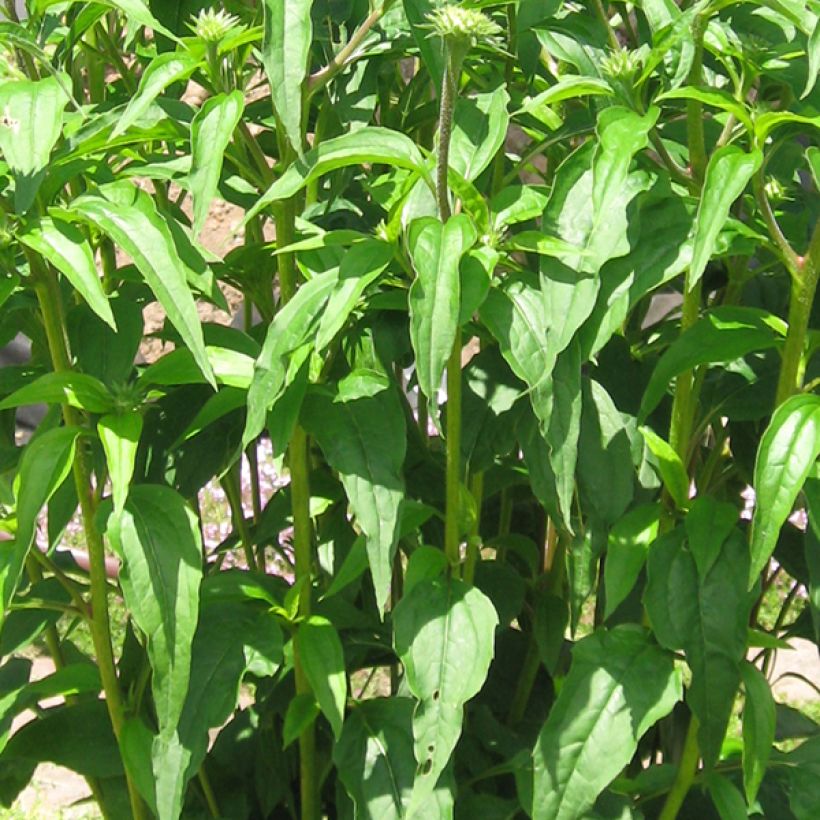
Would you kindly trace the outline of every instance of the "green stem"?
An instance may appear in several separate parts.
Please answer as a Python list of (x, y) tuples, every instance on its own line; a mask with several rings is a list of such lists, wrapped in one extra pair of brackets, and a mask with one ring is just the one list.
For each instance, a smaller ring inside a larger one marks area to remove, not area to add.
[[(119, 738), (124, 721), (124, 707), (114, 659), (110, 629), (104, 541), (96, 525), (96, 506), (93, 493), (92, 470), (85, 447), (81, 442), (76, 451), (73, 467), (73, 476), (80, 505), (82, 522), (89, 556), (89, 573), (91, 592), (91, 610), (90, 627), (106, 704), (115, 736)], [(54, 275), (33, 253), (29, 258), (36, 294), (42, 315), (54, 372), (65, 372), (72, 369), (63, 319), (59, 290)], [(137, 820), (148, 817), (146, 808), (127, 770), (126, 778), (133, 817)], [(83, 419), (79, 411), (66, 404), (62, 408), (66, 424), (70, 426), (82, 426)]]
[(818, 271), (813, 265), (804, 266), (804, 276), (792, 277), (788, 322), (788, 330), (783, 350), (782, 360), (776, 395), (776, 406), (793, 394), (799, 391), (802, 385), (805, 369), (804, 347), (813, 303), (818, 281)]
[(228, 472), (221, 481), (230, 508), (234, 526), (238, 533), (241, 541), (247, 564), (250, 570), (256, 565), (252, 541), (245, 517), (241, 494), (241, 460), (230, 468)]
[(468, 538), (467, 549), (463, 578), (467, 584), (473, 585), (475, 569), (479, 559), (480, 545), (480, 526), (483, 495), (484, 472), (478, 472), (472, 475), (470, 482), (470, 490), (475, 506), (475, 519)]
[(458, 578), (460, 559), (460, 531), (459, 522), (461, 483), (461, 333), (459, 328), (456, 334), (452, 352), (447, 365), (447, 391), (446, 450), (446, 507), (445, 530), (445, 552), (452, 572)]
[(696, 775), (699, 758), (699, 752), (697, 738), (699, 723), (697, 719), (693, 714), (688, 728), (681, 760), (678, 769), (676, 777), (659, 816), (659, 820), (675, 820)]
[(595, 9), (596, 14), (606, 29), (610, 47), (616, 51), (620, 51), (621, 47), (620, 43), (607, 15), (601, 0), (594, 0), (593, 4)]

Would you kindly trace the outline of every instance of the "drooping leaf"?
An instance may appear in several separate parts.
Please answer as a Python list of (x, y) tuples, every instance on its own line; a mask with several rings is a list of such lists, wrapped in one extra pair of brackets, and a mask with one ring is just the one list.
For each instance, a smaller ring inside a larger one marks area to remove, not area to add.
[(21, 458), (19, 473), (20, 481), (16, 507), (17, 529), (14, 541), (1, 543), (0, 556), (0, 628), (5, 619), (9, 604), (16, 590), (25, 561), (34, 540), (38, 517), (43, 507), (67, 478), (73, 464), (77, 439), (82, 431), (76, 427), (57, 427), (36, 436), (26, 447)]
[(64, 404), (93, 413), (105, 413), (114, 408), (114, 400), (107, 388), (95, 377), (72, 371), (60, 371), (45, 374), (27, 385), (14, 392), (0, 403), (0, 410), (41, 403), (54, 404)]
[(436, 218), (424, 218), (411, 224), (408, 242), (416, 277), (410, 289), (409, 298), (411, 340), (416, 356), (416, 373), (420, 388), (434, 405), (448, 359), (451, 354), (458, 327), (460, 300), (459, 262), (475, 241), (476, 233), (468, 217), (462, 214), (451, 217), (444, 225)]
[(142, 431), (143, 421), (141, 414), (134, 410), (123, 414), (111, 414), (104, 416), (98, 421), (97, 429), (105, 454), (112, 487), (112, 495), (115, 515), (124, 508), (134, 470), (138, 443)]
[(533, 753), (534, 773), (532, 816), (549, 820), (571, 820), (586, 816), (598, 796), (630, 760), (642, 735), (658, 720), (668, 714), (681, 697), (682, 685), (671, 655), (659, 648), (645, 631), (631, 626), (622, 626), (611, 630), (600, 630), (579, 642), (574, 649), (570, 672), (540, 734)]
[(243, 439), (243, 447), (257, 437), (265, 426), (265, 413), (282, 395), (288, 383), (288, 376), (296, 377), (296, 372), (289, 368), (286, 357), (302, 346), (316, 330), (326, 303), (338, 279), (338, 271), (329, 271), (316, 276), (299, 288), (296, 294), (278, 313), (268, 329), (263, 347), (255, 364), (253, 379), (248, 392), (248, 413)]
[(63, 112), (69, 99), (70, 80), (62, 75), (35, 81), (5, 79), (0, 88), (0, 149), (15, 178), (15, 210), (20, 214), (24, 213), (31, 207), (44, 176), (52, 150), (62, 132)]
[(245, 216), (244, 224), (273, 202), (291, 197), (310, 182), (331, 171), (339, 168), (370, 163), (380, 163), (417, 172), (432, 186), (430, 175), (418, 149), (409, 137), (389, 129), (374, 126), (360, 129), (354, 132), (323, 141), (319, 145), (294, 162), (287, 170), (263, 195)]
[(686, 509), (689, 505), (690, 484), (686, 470), (679, 456), (666, 441), (646, 426), (638, 428), (648, 447), (657, 460), (657, 468), (664, 485), (671, 498), (680, 509)]
[[(355, 704), (345, 722), (341, 737), (334, 749), (334, 759), (341, 781), (356, 806), (356, 817), (376, 817), (388, 820), (399, 820), (407, 816), (416, 768), (413, 740), (413, 702), (410, 698), (392, 697), (365, 700)], [(451, 793), (446, 783), (439, 781), (433, 794), (418, 807), (416, 817), (451, 817), (452, 805)]]
[(752, 176), (762, 164), (762, 154), (758, 149), (747, 154), (737, 146), (729, 145), (717, 149), (710, 158), (707, 166), (701, 199), (696, 216), (693, 244), (693, 255), (688, 287), (693, 287), (701, 278), (714, 251), (718, 236), (725, 223), (732, 205), (741, 194)]
[(507, 110), (509, 95), (503, 85), (493, 91), (458, 99), (455, 108), (449, 158), (450, 166), (467, 180), (472, 182), (486, 169), (502, 145), (507, 133), (509, 118)]
[(708, 572), (700, 577), (693, 553), (684, 545), (684, 529), (679, 527), (657, 540), (650, 549), (647, 566), (648, 578), (644, 601), (653, 630), (659, 642), (668, 649), (684, 651), (692, 673), (692, 682), (688, 695), (689, 706), (700, 722), (698, 737), (700, 749), (707, 766), (711, 767), (718, 757), (740, 681), (740, 665), (746, 650), (748, 615), (752, 602), (746, 590), (749, 557), (744, 538), (736, 529), (724, 541)]
[(781, 527), (790, 514), (796, 498), (820, 454), (820, 396), (812, 394), (800, 394), (790, 398), (778, 407), (761, 439), (755, 465), (755, 487), (756, 499), (751, 531), (751, 562), (749, 582), (752, 585), (773, 552)]
[(751, 352), (769, 349), (778, 345), (781, 337), (785, 335), (785, 327), (782, 320), (765, 311), (750, 307), (723, 306), (712, 309), (673, 342), (657, 363), (643, 396), (639, 418), (644, 419), (656, 408), (672, 380), (681, 373), (703, 364), (729, 362), (742, 357)]
[(337, 740), (341, 733), (347, 695), (347, 680), (342, 645), (335, 627), (327, 619), (314, 615), (300, 623), (295, 636), (295, 650), (298, 654), (306, 677), (322, 712), (330, 724)]
[(262, 60), (270, 85), (271, 100), (276, 115), (292, 148), (301, 156), (303, 148), (302, 121), (303, 83), (308, 73), (312, 31), (311, 12), (312, 0), (264, 0), (264, 36), (262, 48)]
[(724, 775), (713, 772), (709, 776), (707, 782), (710, 795), (719, 815), (721, 820), (742, 820), (748, 817), (748, 811), (742, 795), (736, 786)]
[(142, 117), (157, 97), (171, 84), (185, 79), (193, 73), (200, 61), (198, 57), (189, 51), (163, 53), (154, 58), (143, 73), (136, 93), (117, 122), (112, 133), (113, 140), (125, 132)]
[(632, 590), (645, 563), (648, 551), (658, 532), (660, 516), (660, 507), (656, 504), (646, 504), (632, 509), (610, 529), (604, 572), (606, 599), (604, 617), (608, 618), (626, 598)]
[(144, 0), (99, 0), (104, 4), (113, 8), (121, 10), (136, 22), (175, 41), (179, 39), (174, 34), (160, 23), (151, 13), (149, 8)]
[(316, 438), (331, 467), (338, 471), (358, 524), (366, 537), (367, 553), (376, 592), (378, 606), (383, 609), (386, 604), (399, 531), (400, 508), (404, 494), (402, 467), (405, 455), (406, 439), (404, 414), (393, 388), (385, 377), (371, 372), (356, 371), (341, 382), (335, 395), (318, 391), (308, 397), (303, 408), (302, 419), (307, 431)]
[(221, 94), (209, 99), (196, 114), (191, 124), (192, 165), (188, 180), (193, 200), (193, 229), (195, 236), (201, 232), (207, 218), (210, 205), (217, 190), (225, 152), (244, 110), (244, 98), (241, 92), (237, 90), (227, 94)]
[(339, 266), (338, 281), (328, 300), (316, 337), (316, 348), (322, 351), (333, 339), (343, 326), (365, 289), (380, 276), (392, 258), (393, 252), (390, 245), (382, 241), (374, 239), (367, 239), (362, 242), (354, 244), (345, 254)]
[(153, 292), (194, 357), (207, 380), (214, 384), (213, 370), (206, 354), (201, 326), (194, 299), (188, 284), (189, 268), (179, 254), (172, 231), (158, 212), (150, 196), (132, 185), (101, 188), (101, 195), (87, 194), (75, 199), (70, 206), (70, 212), (95, 224), (129, 255)]
[(485, 680), (494, 651), (494, 631), (499, 619), (492, 604), (478, 589), (469, 587), (458, 579), (437, 577), (420, 581), (403, 597), (394, 611), (394, 641), (396, 651), (404, 666), (408, 687), (418, 702), (413, 717), (414, 752), (418, 766), (408, 813), (412, 814), (432, 793), (461, 733), (464, 704), (480, 690)]
[(47, 260), (64, 275), (99, 317), (113, 329), (117, 329), (115, 320), (94, 261), (92, 250), (84, 236), (75, 226), (58, 219), (51, 219), (46, 217), (35, 223), (27, 225), (25, 230), (18, 234), (18, 240)]
[(141, 484), (132, 487), (123, 510), (109, 519), (108, 536), (122, 563), (120, 578), (126, 602), (135, 623), (147, 637), (147, 650), (153, 673), (152, 687), (160, 737), (169, 738), (176, 732), (188, 690), (191, 662), (191, 647), (196, 629), (199, 605), (199, 588), (202, 575), (202, 549), (200, 531), (196, 517), (179, 494), (167, 486)]
[(741, 671), (745, 694), (742, 723), (743, 743), (743, 776), (746, 799), (749, 805), (753, 805), (767, 768), (775, 738), (776, 720), (775, 704), (768, 680), (757, 667), (748, 662), (742, 662)]

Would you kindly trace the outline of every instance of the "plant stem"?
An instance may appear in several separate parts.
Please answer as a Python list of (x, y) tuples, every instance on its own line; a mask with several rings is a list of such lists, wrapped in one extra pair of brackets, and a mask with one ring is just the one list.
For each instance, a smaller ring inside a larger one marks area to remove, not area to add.
[(659, 820), (674, 820), (678, 813), (694, 780), (699, 759), (699, 752), (697, 740), (697, 735), (699, 727), (699, 722), (693, 714), (688, 728), (681, 760), (678, 767), (677, 775), (659, 816)]
[(472, 475), (470, 482), (470, 491), (475, 504), (475, 520), (468, 538), (467, 551), (463, 576), (466, 583), (473, 585), (475, 569), (479, 558), (480, 542), (480, 530), (481, 512), (483, 497), (483, 490), (484, 472), (478, 472)]
[[(89, 557), (89, 572), (91, 592), (91, 610), (90, 627), (106, 704), (115, 736), (119, 738), (124, 721), (124, 708), (113, 655), (108, 608), (104, 542), (96, 524), (96, 505), (93, 492), (92, 472), (87, 453), (81, 442), (77, 447), (73, 467), (73, 475), (78, 498)], [(30, 266), (35, 283), (35, 290), (42, 315), (54, 372), (64, 372), (72, 369), (62, 314), (60, 295), (54, 275), (34, 254), (28, 254)], [(147, 818), (146, 808), (127, 770), (126, 776), (132, 812), (135, 820)], [(64, 420), (68, 426), (82, 426), (82, 417), (79, 411), (66, 404), (62, 406)]]
[(517, 686), (511, 702), (507, 720), (507, 725), (514, 726), (522, 721), (537, 676), (540, 660), (537, 645), (533, 633), (530, 633), (527, 651), (522, 668), (519, 674)]
[(226, 495), (235, 527), (239, 534), (246, 560), (249, 569), (253, 569), (255, 565), (255, 559), (252, 541), (245, 517), (241, 494), (241, 459), (232, 467), (220, 482)]
[[(703, 112), (702, 103), (697, 100), (687, 100), (687, 137), (689, 149), (689, 157), (692, 175), (697, 182), (702, 184), (708, 160), (706, 152), (703, 122)], [(693, 21), (693, 35), (694, 51), (693, 60), (688, 76), (688, 85), (697, 86), (702, 82), (703, 62), (703, 42), (708, 20), (708, 16), (704, 14), (697, 14)]]

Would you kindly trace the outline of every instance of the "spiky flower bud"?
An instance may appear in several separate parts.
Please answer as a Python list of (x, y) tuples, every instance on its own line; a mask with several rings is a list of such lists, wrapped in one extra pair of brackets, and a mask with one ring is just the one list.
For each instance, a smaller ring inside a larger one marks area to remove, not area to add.
[(464, 47), (471, 47), (482, 41), (492, 41), (494, 37), (501, 33), (501, 28), (485, 14), (478, 10), (463, 7), (459, 5), (447, 4), (436, 9), (427, 16), (433, 34), (441, 37), (452, 44)]
[(199, 39), (207, 43), (217, 43), (224, 39), (227, 35), (239, 28), (239, 19), (222, 9), (218, 11), (209, 9), (200, 11), (198, 16), (193, 17), (189, 27)]

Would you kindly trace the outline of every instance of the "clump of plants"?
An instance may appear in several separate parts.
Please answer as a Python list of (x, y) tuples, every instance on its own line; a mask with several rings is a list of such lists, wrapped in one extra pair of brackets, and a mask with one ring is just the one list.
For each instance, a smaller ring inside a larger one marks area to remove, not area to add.
[[(820, 731), (812, 718), (772, 697), (772, 654), (820, 630), (820, 411), (817, 331), (820, 9), (814, 0), (612, 2), (377, 0), (93, 0), (29, 0), (22, 20), (12, 1), (0, 26), (0, 342), (22, 334), (31, 342), (30, 362), (0, 367), (0, 501), (5, 539), (0, 546), (0, 802), (10, 806), (43, 760), (80, 772), (105, 818), (647, 818), (819, 817)], [(219, 257), (202, 247), (216, 198), (239, 209), (242, 240)], [(219, 482), (231, 509), (231, 530), (217, 545), (203, 543), (202, 488)], [(245, 311), (233, 327), (201, 319), (198, 307), (226, 308), (224, 285), (241, 293)], [(144, 309), (163, 310), (162, 356), (146, 362)], [(32, 644), (52, 657), (55, 673), (30, 681)], [(18, 410), (47, 406), (30, 437), (19, 435)], [(282, 483), (261, 482), (261, 452), (272, 451)], [(80, 519), (81, 547), (63, 549), (68, 522)], [(35, 717), (12, 732), (12, 719), (29, 709)], [(108, 606), (123, 597), (124, 624)], [(739, 710), (741, 738), (726, 731)]]

